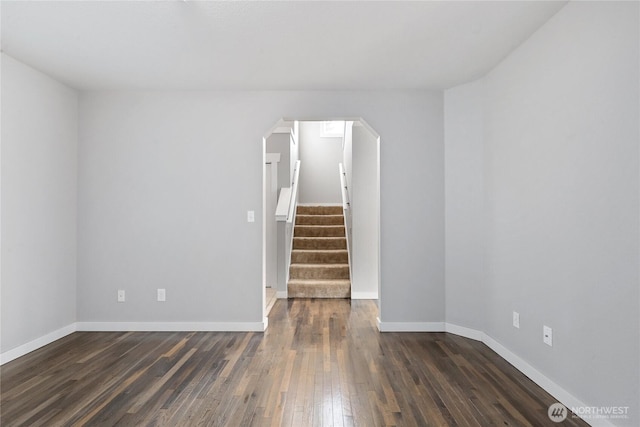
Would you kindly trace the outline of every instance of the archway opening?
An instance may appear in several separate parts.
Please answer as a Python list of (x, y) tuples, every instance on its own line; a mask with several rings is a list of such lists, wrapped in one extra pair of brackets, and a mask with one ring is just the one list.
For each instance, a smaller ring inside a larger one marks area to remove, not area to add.
[[(375, 300), (379, 310), (381, 305), (380, 258), (380, 136), (363, 118), (280, 119), (263, 137), (263, 281), (262, 285), (264, 317), (266, 322), (270, 310), (276, 300), (290, 297), (288, 291), (296, 207), (303, 205), (341, 205), (344, 209), (346, 236), (348, 244), (351, 289), (350, 298)], [(340, 153), (336, 155), (336, 148), (330, 138), (339, 138)], [(320, 134), (314, 139), (309, 130), (320, 129)]]

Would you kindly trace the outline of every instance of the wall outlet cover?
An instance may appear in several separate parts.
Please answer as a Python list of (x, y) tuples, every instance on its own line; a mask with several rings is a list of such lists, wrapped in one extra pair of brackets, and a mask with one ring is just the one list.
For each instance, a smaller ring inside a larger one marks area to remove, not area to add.
[(519, 328), (520, 326), (519, 317), (519, 313), (515, 311), (513, 311), (513, 325), (515, 328)]
[(117, 293), (117, 301), (120, 302), (125, 302), (125, 291), (123, 290), (118, 290)]
[(543, 342), (548, 345), (551, 346), (552, 346), (552, 328), (551, 328), (547, 326), (543, 326)]
[(164, 289), (157, 289), (157, 301), (164, 302), (166, 301), (166, 290)]

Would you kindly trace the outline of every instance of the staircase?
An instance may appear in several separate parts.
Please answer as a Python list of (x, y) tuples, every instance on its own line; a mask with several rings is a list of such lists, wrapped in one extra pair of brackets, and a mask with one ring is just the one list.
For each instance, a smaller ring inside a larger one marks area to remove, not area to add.
[(349, 263), (342, 206), (297, 206), (290, 269), (290, 278), (288, 284), (288, 298), (350, 298), (351, 290)]

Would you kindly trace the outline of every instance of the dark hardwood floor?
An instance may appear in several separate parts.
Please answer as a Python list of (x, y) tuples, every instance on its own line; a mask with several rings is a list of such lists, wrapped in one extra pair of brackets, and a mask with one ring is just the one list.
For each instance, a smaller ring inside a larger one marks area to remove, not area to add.
[[(370, 301), (328, 300), (278, 300), (269, 316), (270, 325), (266, 333), (158, 333), (75, 333), (1, 367), (1, 426), (65, 426), (70, 425), (121, 426), (367, 426), (537, 426), (554, 425), (547, 416), (547, 407), (556, 400), (481, 343), (446, 333), (378, 333), (375, 325), (376, 305)], [(562, 425), (577, 426), (586, 424), (570, 417)]]

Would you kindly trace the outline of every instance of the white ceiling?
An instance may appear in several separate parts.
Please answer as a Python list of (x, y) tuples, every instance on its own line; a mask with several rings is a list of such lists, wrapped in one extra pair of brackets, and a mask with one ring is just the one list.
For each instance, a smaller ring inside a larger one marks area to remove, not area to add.
[(245, 90), (290, 89), (325, 90), (447, 88), (480, 77), (492, 68), (561, 8), (566, 2), (473, 1), (469, 2), (337, 1), (258, 1), (208, 2), (171, 0), (160, 2), (125, 1), (1, 2), (2, 48), (4, 52), (78, 89), (196, 89)]

